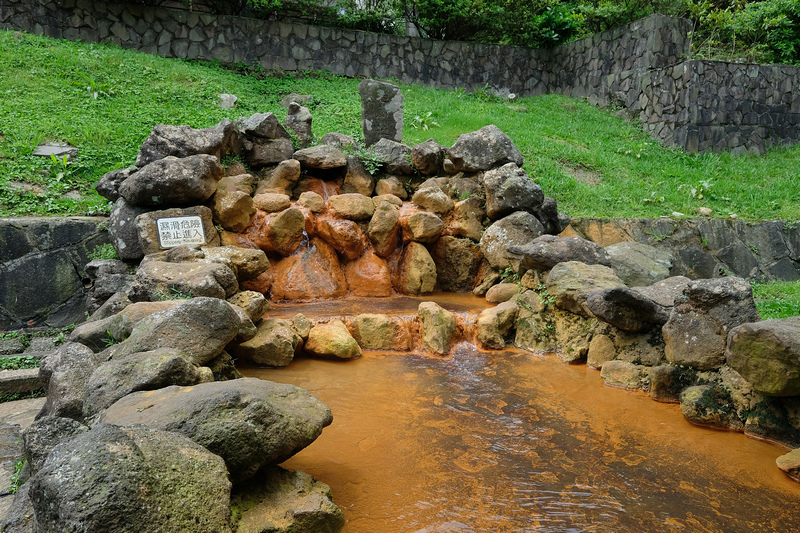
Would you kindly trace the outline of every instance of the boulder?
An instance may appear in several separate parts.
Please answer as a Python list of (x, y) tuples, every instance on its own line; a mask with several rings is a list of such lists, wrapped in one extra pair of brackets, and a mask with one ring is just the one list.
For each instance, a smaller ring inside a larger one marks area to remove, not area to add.
[(537, 218), (528, 212), (519, 211), (495, 222), (485, 230), (480, 240), (481, 251), (491, 266), (499, 271), (511, 266), (507, 253), (509, 249), (529, 242), (542, 234), (543, 228)]
[(215, 247), (202, 247), (199, 254), (196, 254), (193, 259), (196, 262), (215, 264), (223, 264), (233, 271), (238, 281), (244, 281), (255, 279), (270, 268), (269, 262), (265, 254), (262, 250), (235, 246), (217, 246)]
[(236, 123), (237, 127), (243, 134), (252, 139), (261, 139), (266, 140), (283, 139), (290, 140), (291, 136), (281, 124), (277, 117), (272, 112), (260, 113), (254, 114), (249, 117), (239, 119)]
[(778, 468), (797, 481), (800, 481), (800, 448), (797, 448), (777, 458), (776, 461)]
[(302, 148), (308, 147), (313, 139), (312, 126), (312, 116), (308, 108), (303, 106), (296, 102), (291, 102), (288, 107), (288, 113), (285, 123), (286, 129), (294, 132)]
[(606, 247), (610, 265), (621, 279), (630, 287), (639, 286), (649, 286), (669, 277), (674, 260), (672, 253), (665, 249), (659, 249), (646, 244), (634, 242), (621, 242)]
[(440, 216), (444, 216), (454, 208), (454, 201), (438, 187), (423, 187), (416, 191), (412, 198), (412, 202), (416, 205), (425, 210), (436, 214)]
[(368, 226), (367, 232), (376, 254), (382, 257), (388, 257), (395, 251), (399, 243), (400, 229), (400, 218), (399, 209), (395, 206), (385, 200), (377, 206)]
[(276, 253), (287, 257), (296, 251), (303, 239), (305, 228), (305, 217), (302, 211), (295, 206), (280, 212), (268, 214), (261, 212), (257, 212), (253, 219), (251, 224), (246, 233), (247, 238), (266, 253)]
[(240, 318), (229, 303), (223, 300), (205, 297), (196, 297), (163, 311), (152, 314), (138, 322), (127, 339), (107, 349), (104, 354), (118, 360), (135, 353), (151, 351), (160, 348), (173, 348), (180, 351), (193, 364), (201, 366), (220, 354), (226, 345), (237, 336), (240, 326)]
[(351, 335), (345, 324), (339, 320), (333, 320), (325, 324), (319, 324), (311, 328), (304, 348), (305, 352), (313, 356), (334, 359), (352, 359), (360, 357), (362, 354), (361, 349), (356, 341)]
[(730, 277), (692, 281), (688, 284), (683, 295), (676, 299), (669, 319), (662, 329), (665, 345), (665, 354), (668, 361), (674, 364), (689, 366), (699, 370), (710, 370), (718, 368), (725, 363), (725, 349), (729, 332), (734, 328), (744, 323), (761, 321), (752, 296), (752, 290), (748, 282), (740, 278)]
[(267, 318), (258, 325), (256, 335), (250, 340), (231, 347), (230, 352), (237, 359), (261, 366), (274, 367), (283, 367), (289, 364), (302, 347), (303, 340), (288, 321), (278, 318)]
[(300, 252), (284, 259), (275, 265), (275, 281), (271, 289), (273, 299), (300, 300), (331, 298), (346, 295), (346, 281), (335, 250), (323, 240), (318, 238), (312, 238), (308, 246)]
[(139, 234), (135, 224), (135, 221), (138, 216), (149, 211), (151, 208), (136, 207), (129, 204), (124, 198), (120, 197), (115, 202), (112, 208), (109, 218), (109, 233), (111, 237), (112, 243), (120, 259), (126, 261), (136, 261), (140, 259), (145, 255), (139, 241)]
[(434, 302), (421, 302), (418, 307), (418, 313), (421, 325), (420, 330), (422, 344), (422, 348), (427, 351), (440, 355), (446, 354), (457, 332), (455, 316), (452, 312), (446, 310)]
[(496, 220), (518, 211), (526, 211), (534, 214), (541, 208), (544, 198), (543, 190), (529, 178), (526, 172), (514, 163), (508, 163), (499, 168), (490, 170), (484, 174), (483, 182), (486, 194), (486, 214), (491, 220)]
[(564, 231), (570, 224), (570, 218), (565, 214), (558, 212), (557, 203), (555, 199), (549, 197), (545, 197), (540, 208), (534, 213), (543, 225), (544, 233), (553, 235), (557, 235)]
[(596, 333), (602, 330), (603, 323), (599, 322), (595, 317), (588, 318), (554, 306), (551, 311), (557, 356), (566, 363), (577, 363), (587, 360), (590, 343)]
[(327, 203), (333, 212), (339, 216), (349, 220), (358, 221), (369, 220), (373, 215), (375, 210), (375, 206), (371, 198), (362, 194), (353, 193), (330, 196)]
[(362, 104), (361, 117), (361, 124), (365, 145), (368, 147), (373, 145), (383, 138), (401, 141), (403, 128), (403, 95), (398, 87), (391, 84), (370, 79), (365, 79), (359, 83), (358, 89)]
[(730, 395), (718, 384), (705, 384), (686, 388), (680, 395), (680, 409), (684, 417), (691, 422), (699, 425), (733, 429), (740, 431), (744, 428), (744, 424), (738, 416)]
[(556, 351), (557, 347), (555, 336), (555, 327), (550, 313), (543, 312), (548, 308), (537, 293), (531, 290), (527, 290), (519, 295), (518, 300), (519, 308), (514, 343), (517, 347), (535, 352), (547, 353)]
[(404, 294), (422, 294), (432, 292), (435, 287), (437, 279), (436, 265), (427, 249), (422, 244), (412, 241), (407, 244), (401, 256), (393, 282), (395, 289)]
[(625, 286), (592, 291), (587, 297), (586, 303), (589, 311), (595, 316), (601, 320), (629, 332), (642, 332), (650, 330), (655, 326), (661, 326), (666, 323), (670, 316), (669, 309), (645, 297), (638, 292)]
[(468, 292), (473, 289), (482, 258), (481, 250), (472, 240), (448, 236), (441, 236), (430, 249), (431, 256), (436, 266), (437, 283), (440, 290), (450, 292)]
[(342, 193), (355, 193), (370, 197), (374, 191), (375, 187), (375, 180), (367, 170), (362, 161), (356, 156), (347, 156), (347, 167), (345, 177), (342, 186)]
[(742, 324), (732, 329), (729, 335), (725, 358), (728, 364), (748, 381), (756, 391), (769, 396), (791, 396), (800, 395), (800, 316), (783, 319), (775, 319), (752, 323)]
[(231, 121), (226, 119), (211, 128), (201, 129), (195, 129), (188, 126), (156, 125), (141, 146), (136, 161), (136, 166), (141, 168), (153, 162), (172, 156), (180, 158), (201, 154), (206, 154), (214, 156), (220, 160), (227, 154), (237, 152), (239, 148), (238, 132), (235, 124)]
[(392, 293), (391, 273), (386, 261), (368, 249), (357, 259), (346, 264), (344, 271), (345, 277), (350, 294), (357, 297), (389, 297)]
[(338, 219), (327, 216), (318, 217), (316, 227), (318, 237), (327, 243), (349, 260), (355, 260), (363, 255), (366, 245), (366, 237), (357, 224), (350, 220), (346, 220)]
[(359, 314), (352, 320), (352, 334), (362, 349), (407, 351), (409, 348), (408, 337), (403, 335), (403, 330), (398, 318), (380, 314)]
[(674, 365), (664, 364), (655, 366), (650, 369), (650, 377), (651, 383), (650, 392), (651, 398), (657, 401), (668, 403), (680, 403), (680, 394), (687, 388), (698, 384), (698, 372), (690, 368)]
[(338, 533), (344, 527), (345, 521), (344, 513), (333, 503), (329, 486), (314, 479), (302, 471), (291, 472), (275, 466), (265, 469), (252, 478), (236, 486), (233, 491), (231, 501), (235, 516), (240, 516), (235, 523), (237, 533), (262, 533), (266, 531), (274, 533), (312, 532), (317, 533)]
[(235, 273), (227, 266), (217, 263), (199, 263), (195, 262), (175, 263), (154, 260), (142, 263), (136, 273), (136, 279), (130, 291), (130, 298), (135, 301), (156, 300), (175, 295), (187, 295), (197, 297), (201, 296), (224, 299), (233, 295), (238, 291), (238, 284)]
[[(220, 237), (214, 225), (212, 210), (204, 206), (195, 206), (186, 208), (175, 208), (146, 212), (136, 217), (135, 224), (138, 234), (139, 244), (144, 254), (148, 255), (176, 247), (176, 243), (184, 243), (190, 238), (194, 246), (220, 246)], [(175, 218), (178, 220), (166, 221), (159, 220), (166, 218)], [(193, 220), (183, 217), (199, 217), (200, 220)]]
[(603, 363), (601, 371), (601, 377), (606, 385), (628, 390), (643, 390), (648, 391), (650, 387), (649, 367), (644, 366), (622, 361), (613, 360)]
[(319, 169), (323, 170), (341, 168), (347, 166), (347, 159), (344, 153), (339, 149), (330, 145), (319, 145), (299, 150), (293, 154), (294, 159), (300, 162), (301, 168)]
[(375, 188), (375, 196), (394, 195), (402, 200), (407, 199), (408, 193), (399, 178), (395, 176), (388, 176), (377, 181)]
[(251, 477), (263, 466), (282, 462), (313, 442), (332, 421), (331, 412), (322, 402), (308, 392), (295, 386), (275, 383), (254, 378), (244, 378), (235, 380), (200, 384), (192, 387), (171, 386), (160, 390), (133, 393), (119, 400), (101, 414), (100, 422), (124, 426), (138, 424), (183, 435), (224, 459), (233, 482), (237, 483)]
[(156, 524), (165, 531), (230, 532), (230, 486), (224, 462), (210, 451), (180, 435), (143, 427), (118, 427), (106, 424), (100, 424), (58, 444), (52, 451), (39, 471), (30, 480), (30, 497), (38, 526), (40, 531), (151, 531)]
[(382, 163), (386, 171), (390, 174), (409, 175), (413, 174), (414, 169), (411, 163), (411, 148), (405, 144), (386, 138), (382, 138), (369, 148), (374, 153), (376, 158)]
[(54, 352), (43, 358), (40, 363), (39, 376), (43, 388), (47, 394), (47, 398), (37, 418), (48, 416), (68, 418), (79, 420), (83, 420), (83, 401), (87, 382), (94, 371), (105, 358), (95, 354), (88, 347), (75, 343), (69, 342), (63, 344)]
[(216, 157), (202, 154), (181, 158), (168, 157), (146, 165), (123, 182), (119, 189), (120, 194), (130, 205), (142, 207), (181, 206), (190, 206), (205, 202), (213, 195), (217, 187), (217, 182), (224, 176), (224, 171)]
[(594, 330), (587, 355), (587, 364), (596, 368), (601, 367), (604, 361), (612, 359), (650, 366), (658, 365), (664, 361), (663, 339), (661, 335), (660, 327), (654, 327), (642, 333), (634, 333), (628, 332), (600, 321)]
[(152, 390), (172, 385), (193, 385), (203, 381), (203, 375), (198, 367), (185, 358), (180, 350), (173, 348), (158, 348), (151, 351), (131, 354), (125, 357), (105, 362), (96, 368), (87, 382), (83, 408), (84, 417), (90, 417), (109, 406), (129, 393), (144, 390)]
[(505, 302), (512, 299), (520, 293), (520, 286), (515, 283), (500, 283), (493, 286), (487, 291), (485, 296), (487, 303), (497, 304)]
[(519, 309), (517, 302), (512, 300), (501, 303), (494, 307), (483, 310), (478, 317), (477, 324), (477, 338), (479, 343), (482, 348), (500, 350), (504, 349), (506, 345), (506, 338), (512, 332), (517, 319)]
[(124, 169), (115, 170), (105, 173), (95, 185), (95, 190), (103, 197), (112, 202), (116, 202), (119, 198), (119, 188), (124, 181), (139, 168), (135, 167), (129, 167)]
[(54, 416), (44, 416), (34, 421), (22, 434), (25, 459), (31, 475), (35, 475), (40, 470), (51, 451), (58, 444), (90, 429), (89, 427), (73, 419)]
[(683, 276), (674, 276), (657, 282), (651, 285), (644, 287), (634, 287), (633, 289), (647, 298), (654, 301), (660, 305), (669, 308), (674, 306), (676, 298), (682, 295), (684, 290), (692, 280)]
[(213, 220), (226, 230), (236, 232), (241, 232), (245, 230), (250, 223), (252, 216), (256, 210), (253, 200), (249, 193), (238, 190), (224, 189), (218, 188), (210, 200), (209, 205), (212, 212)]
[(403, 204), (403, 200), (393, 194), (383, 194), (383, 195), (372, 196), (373, 203), (376, 209), (385, 201), (394, 206), (400, 208)]
[(587, 303), (587, 298), (591, 292), (601, 289), (607, 289), (624, 286), (623, 281), (619, 279), (611, 268), (599, 264), (589, 265), (575, 261), (570, 261), (557, 264), (552, 268), (545, 281), (548, 293), (554, 298), (555, 305), (562, 309), (575, 313), (584, 317), (594, 317)]
[(321, 213), (325, 208), (325, 201), (323, 197), (317, 193), (312, 191), (308, 191), (301, 193), (298, 199), (298, 203), (300, 206), (308, 208), (313, 213)]
[(245, 377), (237, 370), (234, 359), (227, 352), (223, 351), (219, 356), (206, 363), (206, 367), (210, 370), (213, 377), (213, 381), (223, 381), (239, 379)]
[(262, 193), (255, 195), (252, 199), (252, 201), (254, 208), (260, 209), (268, 213), (280, 212), (291, 207), (291, 200), (288, 195), (280, 193)]
[(351, 148), (355, 142), (351, 136), (335, 132), (330, 132), (323, 135), (320, 140), (321, 144), (331, 145), (341, 149)]
[(441, 233), (443, 226), (443, 222), (438, 216), (433, 213), (425, 211), (417, 211), (404, 218), (401, 218), (401, 222), (406, 233), (405, 239), (410, 239), (417, 242), (426, 243), (431, 243), (437, 240)]
[(265, 298), (264, 294), (254, 291), (241, 291), (227, 299), (228, 303), (243, 308), (252, 322), (258, 323), (269, 308), (270, 302)]
[(255, 138), (250, 141), (243, 143), (245, 148), (245, 157), (250, 168), (255, 169), (261, 169), (292, 158), (295, 151), (294, 146), (291, 140), (283, 138), (279, 138), (272, 140), (268, 140), (259, 138)]
[(428, 175), (437, 174), (441, 170), (447, 149), (446, 147), (441, 145), (431, 138), (424, 142), (414, 145), (411, 151), (411, 159), (413, 167), (424, 175)]
[(275, 193), (288, 194), (294, 189), (301, 175), (301, 163), (295, 159), (287, 159), (279, 162), (277, 166), (270, 171), (265, 173), (256, 190), (256, 194), (266, 193), (271, 192)]
[(496, 166), (508, 163), (514, 163), (521, 168), (523, 161), (523, 157), (510, 138), (494, 125), (488, 125), (474, 132), (460, 135), (457, 141), (447, 152), (447, 157), (452, 163), (454, 172), (475, 172), (488, 170)]
[(611, 262), (607, 253), (601, 246), (580, 237), (559, 237), (552, 235), (541, 235), (521, 245), (510, 246), (508, 250), (508, 258), (515, 271), (520, 275), (530, 269), (542, 271), (550, 270), (557, 264), (570, 261), (577, 261), (589, 265), (597, 265), (610, 266)]
[(455, 203), (453, 209), (445, 221), (445, 226), (443, 229), (443, 235), (450, 235), (468, 238), (476, 242), (480, 241), (484, 231), (483, 222), (486, 216), (483, 204), (479, 198), (471, 197)]

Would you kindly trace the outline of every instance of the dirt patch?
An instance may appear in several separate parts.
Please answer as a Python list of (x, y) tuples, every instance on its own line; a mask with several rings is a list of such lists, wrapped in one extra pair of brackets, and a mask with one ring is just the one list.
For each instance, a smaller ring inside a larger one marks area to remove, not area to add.
[(589, 151), (588, 147), (582, 144), (569, 141), (564, 139), (549, 137), (545, 137), (545, 139), (567, 146), (577, 148), (583, 151)]
[(602, 177), (596, 172), (580, 168), (575, 168), (564, 166), (563, 168), (565, 172), (580, 182), (590, 185), (599, 185), (602, 181)]

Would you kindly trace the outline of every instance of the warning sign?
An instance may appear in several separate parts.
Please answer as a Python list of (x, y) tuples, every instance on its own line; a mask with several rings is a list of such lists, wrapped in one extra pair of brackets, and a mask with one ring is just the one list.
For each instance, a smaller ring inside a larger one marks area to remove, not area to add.
[(206, 239), (201, 217), (199, 216), (181, 216), (177, 217), (157, 218), (157, 227), (159, 239), (159, 243), (162, 248), (172, 248), (183, 245), (201, 245), (205, 243)]

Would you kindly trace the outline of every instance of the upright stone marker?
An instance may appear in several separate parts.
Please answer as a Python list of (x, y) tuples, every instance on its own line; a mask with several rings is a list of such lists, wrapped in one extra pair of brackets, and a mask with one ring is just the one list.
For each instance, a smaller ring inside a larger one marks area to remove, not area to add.
[(362, 111), (361, 122), (366, 146), (370, 146), (378, 142), (382, 137), (399, 142), (402, 141), (403, 117), (403, 97), (399, 87), (386, 83), (368, 79), (362, 81), (358, 87), (362, 102)]

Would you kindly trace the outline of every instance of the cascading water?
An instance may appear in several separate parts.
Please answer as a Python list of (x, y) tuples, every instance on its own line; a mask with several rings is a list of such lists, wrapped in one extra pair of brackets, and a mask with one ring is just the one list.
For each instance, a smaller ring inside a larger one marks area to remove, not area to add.
[[(692, 531), (727, 532), (796, 531), (795, 509), (800, 502), (796, 484), (775, 468), (774, 459), (785, 452), (782, 448), (733, 433), (698, 428), (685, 421), (676, 405), (656, 403), (644, 396), (603, 386), (597, 371), (581, 366), (566, 366), (554, 357), (516, 350), (482, 352), (462, 341), (445, 357), (393, 352), (368, 352), (360, 359), (344, 362), (297, 359), (286, 369), (243, 369), (247, 375), (294, 384), (309, 390), (331, 407), (335, 421), (316, 442), (283, 466), (308, 472), (331, 486), (335, 500), (347, 517), (346, 533), (465, 532)], [(290, 316), (300, 310), (313, 320), (372, 312), (410, 316), (420, 301), (432, 299), (460, 314), (462, 323), (469, 323), (469, 309), (483, 300), (467, 295), (446, 294), (441, 297), (346, 300), (273, 306), (271, 316)]]

